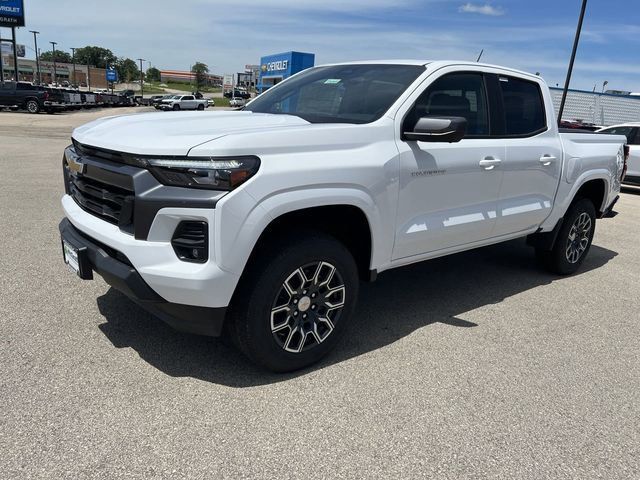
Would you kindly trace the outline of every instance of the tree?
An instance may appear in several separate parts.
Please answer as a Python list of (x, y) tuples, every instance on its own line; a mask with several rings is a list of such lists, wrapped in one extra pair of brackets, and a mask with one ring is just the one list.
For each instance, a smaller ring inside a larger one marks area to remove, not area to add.
[[(72, 58), (70, 54), (66, 52), (57, 50), (55, 52), (55, 62), (60, 63), (67, 63), (72, 64)], [(53, 62), (53, 51), (44, 51), (40, 56), (40, 60), (44, 61)]]
[(116, 63), (117, 58), (111, 50), (95, 46), (85, 46), (87, 47), (80, 48), (76, 50), (76, 63), (84, 65), (91, 65), (100, 68), (105, 68)]
[(193, 66), (191, 71), (196, 74), (196, 89), (200, 89), (200, 87), (207, 84), (207, 75), (209, 72), (209, 67), (205, 64), (201, 62), (196, 62)]
[(135, 61), (129, 58), (118, 58), (114, 65), (118, 72), (118, 76), (121, 82), (130, 82), (133, 80), (140, 80), (140, 71)]
[(147, 70), (146, 74), (146, 78), (150, 81), (154, 81), (159, 82), (161, 81), (161, 76), (160, 72), (157, 68), (153, 67), (152, 67)]

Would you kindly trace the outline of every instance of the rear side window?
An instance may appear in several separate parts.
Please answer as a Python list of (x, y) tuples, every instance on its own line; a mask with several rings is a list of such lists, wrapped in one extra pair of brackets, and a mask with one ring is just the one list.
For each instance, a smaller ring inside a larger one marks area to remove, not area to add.
[(633, 145), (638, 145), (638, 129), (633, 127), (625, 126), (620, 127), (612, 127), (601, 131), (600, 133), (616, 135), (622, 135), (626, 136), (628, 144)]
[(499, 76), (499, 82), (502, 94), (505, 115), (506, 131), (506, 135), (516, 135), (521, 136), (534, 135), (547, 129), (546, 118), (543, 99), (541, 91), (537, 83), (511, 77)]
[(194, 100), (194, 97), (192, 96), (186, 96), (181, 99), (183, 100)]
[(30, 85), (25, 84), (21, 83), (19, 83), (16, 85), (16, 89), (19, 90), (33, 90), (33, 87)]

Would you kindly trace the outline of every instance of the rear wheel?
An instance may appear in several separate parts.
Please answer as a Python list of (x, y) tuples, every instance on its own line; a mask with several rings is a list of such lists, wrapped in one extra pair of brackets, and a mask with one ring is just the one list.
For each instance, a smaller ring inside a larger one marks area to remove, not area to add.
[(199, 104), (197, 108), (197, 110), (202, 111), (205, 109), (205, 108), (203, 104)]
[(38, 101), (36, 100), (28, 100), (26, 104), (26, 108), (28, 112), (32, 114), (36, 114), (40, 112), (40, 105)]
[(298, 370), (316, 362), (326, 355), (338, 342), (355, 308), (359, 284), (357, 269), (354, 259), (345, 246), (332, 237), (318, 233), (314, 233), (280, 248), (278, 253), (269, 259), (256, 261), (238, 286), (232, 306), (228, 331), (234, 343), (254, 362), (267, 369), (278, 372)]
[(566, 215), (553, 248), (551, 251), (537, 250), (536, 254), (546, 268), (555, 273), (563, 275), (571, 274), (577, 271), (582, 264), (590, 249), (595, 231), (596, 211), (592, 202), (588, 199), (582, 198), (573, 203)]

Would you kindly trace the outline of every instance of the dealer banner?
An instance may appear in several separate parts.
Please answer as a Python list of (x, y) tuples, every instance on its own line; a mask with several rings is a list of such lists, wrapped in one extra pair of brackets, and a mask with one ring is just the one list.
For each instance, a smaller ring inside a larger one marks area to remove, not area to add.
[(24, 4), (24, 0), (0, 0), (0, 27), (21, 27), (25, 26)]

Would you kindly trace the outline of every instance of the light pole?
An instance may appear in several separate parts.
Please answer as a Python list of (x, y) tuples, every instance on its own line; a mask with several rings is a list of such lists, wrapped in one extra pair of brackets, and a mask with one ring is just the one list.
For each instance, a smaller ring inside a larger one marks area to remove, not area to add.
[(602, 92), (600, 93), (604, 93), (605, 89), (609, 82), (605, 80), (603, 83), (602, 88)]
[(143, 85), (144, 81), (143, 66), (143, 62), (147, 60), (145, 59), (139, 58), (137, 59), (140, 63), (140, 81), (141, 95), (143, 98), (144, 94), (144, 87)]
[(587, 0), (583, 0), (581, 10), (577, 27), (571, 56), (563, 93), (558, 115), (558, 124), (560, 124), (564, 110), (565, 105), (573, 69), (575, 58), (577, 51), (587, 4)]
[(56, 61), (56, 48), (57, 42), (55, 42), (51, 41), (50, 44), (52, 44), (53, 58), (53, 83), (57, 85), (57, 80)]
[(41, 32), (35, 31), (30, 31), (30, 33), (33, 33), (34, 38), (34, 42), (36, 57), (36, 64), (37, 72), (38, 84), (41, 84), (41, 74), (40, 69), (39, 58), (37, 42), (37, 35)]
[(75, 54), (75, 50), (78, 48), (76, 47), (71, 47), (70, 49), (72, 52), (73, 73), (72, 87), (75, 83), (76, 85), (76, 71)]

